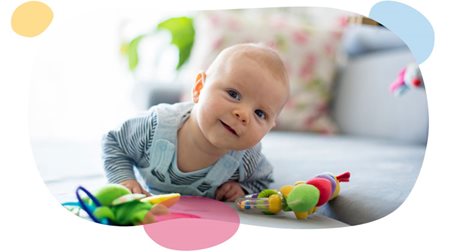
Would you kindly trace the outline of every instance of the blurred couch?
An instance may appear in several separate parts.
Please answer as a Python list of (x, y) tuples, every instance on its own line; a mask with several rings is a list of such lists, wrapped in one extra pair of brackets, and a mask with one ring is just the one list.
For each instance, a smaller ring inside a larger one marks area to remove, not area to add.
[[(413, 56), (405, 44), (394, 34), (384, 28), (369, 26), (350, 26), (344, 34), (342, 48), (346, 55), (345, 60), (340, 63), (333, 87), (330, 114), (338, 128), (338, 134), (320, 134), (302, 131), (272, 131), (263, 140), (263, 152), (275, 168), (274, 173), (275, 181), (272, 185), (273, 189), (300, 180), (305, 180), (323, 172), (338, 174), (347, 171), (351, 173), (350, 183), (342, 184), (340, 197), (319, 209), (318, 213), (335, 219), (350, 225), (356, 225), (370, 222), (383, 217), (394, 211), (405, 201), (413, 187), (421, 168), (425, 153), (428, 133), (428, 113), (425, 89), (413, 90), (397, 98), (389, 92), (389, 85), (396, 77), (401, 68), (415, 61)], [(162, 102), (174, 103), (180, 98), (179, 89), (157, 88), (151, 93), (150, 101), (154, 104)]]
[(345, 32), (343, 47), (348, 54), (347, 62), (339, 69), (331, 107), (331, 115), (339, 127), (340, 135), (325, 135), (285, 132), (272, 132), (264, 141), (264, 152), (276, 167), (274, 188), (289, 183), (294, 174), (301, 174), (301, 177), (307, 179), (324, 170), (336, 174), (349, 170), (351, 174), (350, 182), (342, 185), (341, 196), (319, 209), (319, 213), (352, 225), (364, 224), (386, 216), (395, 210), (406, 200), (414, 185), (421, 168), (425, 153), (428, 134), (428, 110), (425, 90), (412, 90), (399, 98), (389, 93), (388, 88), (402, 67), (414, 61), (414, 57), (406, 46), (393, 34), (386, 30), (373, 27), (356, 27)]

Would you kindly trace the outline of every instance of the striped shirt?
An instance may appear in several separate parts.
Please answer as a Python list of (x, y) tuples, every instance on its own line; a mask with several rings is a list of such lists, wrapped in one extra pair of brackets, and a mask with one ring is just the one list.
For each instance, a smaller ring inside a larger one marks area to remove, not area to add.
[[(103, 154), (104, 166), (107, 178), (110, 183), (119, 183), (125, 180), (132, 179), (136, 179), (133, 168), (136, 167), (139, 172), (150, 165), (150, 156), (154, 157), (155, 153), (148, 153), (155, 139), (155, 132), (162, 116), (178, 116), (180, 125), (174, 125), (173, 130), (176, 132), (190, 115), (190, 111), (174, 115), (174, 113), (166, 114), (159, 112), (157, 106), (169, 106), (177, 111), (177, 104), (171, 105), (163, 104), (153, 107), (146, 112), (123, 123), (119, 129), (108, 132), (103, 139)], [(244, 151), (241, 159), (239, 168), (228, 179), (228, 181), (238, 181), (246, 193), (256, 193), (267, 188), (273, 180), (272, 167), (261, 152), (261, 143)], [(206, 176), (210, 170), (210, 167), (193, 172), (186, 173), (179, 171), (176, 165), (176, 154), (175, 157), (167, 170), (167, 174), (170, 178), (171, 183), (177, 185), (184, 185), (188, 186)], [(153, 170), (151, 175), (156, 177), (159, 181), (164, 181), (164, 175)], [(197, 188), (201, 191), (205, 191), (210, 189), (211, 185), (204, 183)]]

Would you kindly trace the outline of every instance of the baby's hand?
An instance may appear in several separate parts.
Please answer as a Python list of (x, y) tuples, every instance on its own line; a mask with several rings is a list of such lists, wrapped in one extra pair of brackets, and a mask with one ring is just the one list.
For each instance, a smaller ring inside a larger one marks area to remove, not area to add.
[(234, 201), (239, 197), (244, 196), (245, 194), (241, 186), (238, 182), (232, 181), (228, 181), (221, 185), (216, 191), (216, 200)]
[(129, 179), (131, 180), (127, 180), (120, 182), (120, 184), (126, 187), (133, 193), (144, 194), (148, 196), (151, 196), (151, 194), (142, 188), (142, 186), (136, 181), (138, 180)]

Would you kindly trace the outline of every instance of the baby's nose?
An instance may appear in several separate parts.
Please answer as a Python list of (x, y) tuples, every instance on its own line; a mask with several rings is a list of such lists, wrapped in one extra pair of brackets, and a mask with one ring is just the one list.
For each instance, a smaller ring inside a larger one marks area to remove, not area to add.
[(243, 123), (246, 124), (248, 123), (248, 117), (247, 113), (242, 110), (236, 110), (233, 112), (235, 117)]

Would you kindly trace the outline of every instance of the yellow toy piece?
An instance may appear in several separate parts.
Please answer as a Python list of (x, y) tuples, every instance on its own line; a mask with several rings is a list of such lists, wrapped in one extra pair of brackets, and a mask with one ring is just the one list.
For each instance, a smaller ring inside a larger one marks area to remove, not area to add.
[(279, 190), (285, 198), (286, 196), (287, 198), (287, 195), (291, 192), (294, 187), (295, 186), (289, 185), (284, 185), (286, 186), (282, 186)]
[(154, 205), (156, 204), (160, 204), (166, 206), (166, 207), (170, 207), (177, 203), (179, 200), (181, 196), (179, 193), (169, 193), (171, 194), (153, 195), (140, 200), (143, 202), (147, 202), (150, 203)]
[(282, 209), (282, 199), (279, 194), (274, 194), (269, 196), (269, 206), (268, 211), (272, 213), (272, 214), (276, 214), (280, 212)]
[(297, 219), (302, 220), (307, 219), (308, 215), (309, 216), (308, 212), (294, 212), (295, 215)]
[(330, 199), (331, 200), (335, 198), (339, 195), (340, 191), (340, 182), (336, 176), (334, 176), (334, 179), (336, 183), (336, 187), (334, 192)]

